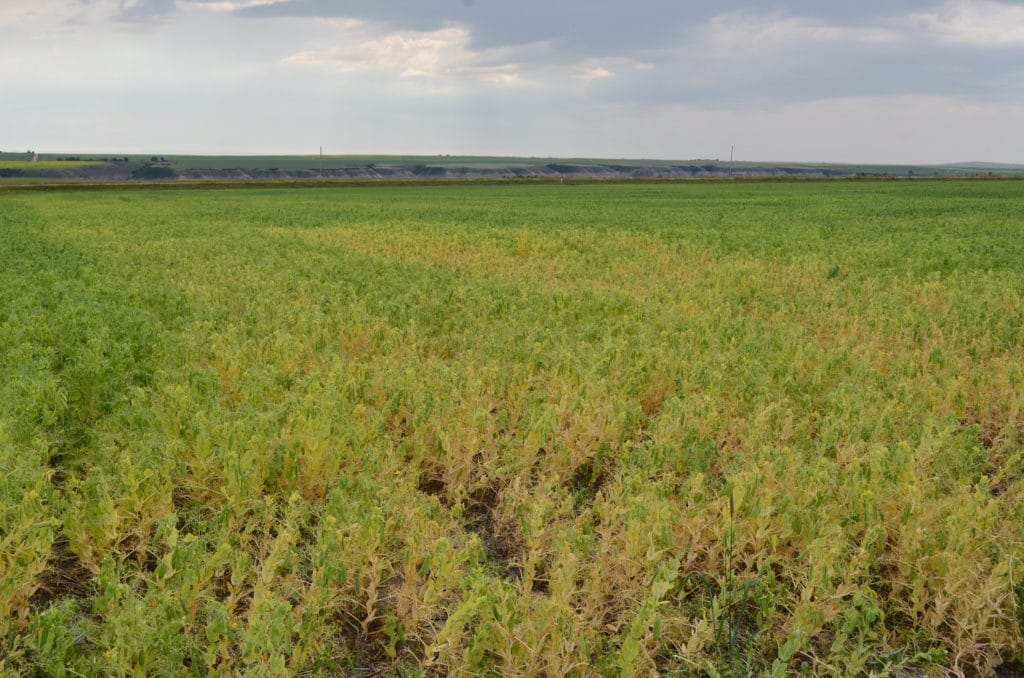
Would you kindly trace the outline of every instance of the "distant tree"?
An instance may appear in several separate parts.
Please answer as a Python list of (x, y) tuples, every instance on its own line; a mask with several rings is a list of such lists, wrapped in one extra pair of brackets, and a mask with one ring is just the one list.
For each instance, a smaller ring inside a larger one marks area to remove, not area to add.
[(143, 166), (133, 172), (132, 177), (134, 179), (152, 180), (167, 179), (172, 179), (177, 177), (177, 173), (173, 169), (166, 167)]

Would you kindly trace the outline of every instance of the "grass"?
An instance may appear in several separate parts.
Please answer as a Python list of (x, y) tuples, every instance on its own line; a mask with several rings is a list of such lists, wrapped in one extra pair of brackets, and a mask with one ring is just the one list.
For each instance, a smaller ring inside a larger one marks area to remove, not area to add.
[(1014, 182), (942, 182), (404, 186), (291, 190), (8, 192), (0, 195), (0, 591), (0, 673), (15, 675), (135, 674), (420, 675), (828, 675), (984, 673), (1024, 660), (1024, 356), (1024, 244), (1019, 217), (1024, 200)]

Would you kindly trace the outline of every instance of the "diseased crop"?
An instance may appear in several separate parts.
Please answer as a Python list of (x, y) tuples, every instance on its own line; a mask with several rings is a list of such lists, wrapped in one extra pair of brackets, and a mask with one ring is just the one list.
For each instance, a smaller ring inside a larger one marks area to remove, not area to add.
[(985, 675), (1024, 661), (1024, 196), (1015, 182), (376, 187), (350, 189), (5, 193), (0, 202), (0, 671), (10, 675), (790, 675)]

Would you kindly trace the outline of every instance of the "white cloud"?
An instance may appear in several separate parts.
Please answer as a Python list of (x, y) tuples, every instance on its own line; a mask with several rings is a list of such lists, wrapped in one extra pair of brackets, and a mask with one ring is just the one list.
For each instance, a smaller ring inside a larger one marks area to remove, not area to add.
[(713, 17), (703, 28), (704, 42), (717, 53), (743, 54), (801, 48), (820, 44), (837, 43), (854, 43), (875, 44), (896, 42), (901, 39), (900, 33), (890, 28), (880, 27), (838, 26), (806, 18), (756, 14), (745, 12), (731, 12)]
[(909, 16), (909, 25), (929, 38), (949, 43), (976, 46), (1003, 46), (1024, 45), (1024, 6), (986, 0), (957, 0), (944, 3), (933, 11), (913, 14)]
[(470, 39), (469, 32), (461, 28), (447, 28), (429, 32), (396, 32), (349, 47), (336, 47), (323, 50), (304, 51), (286, 58), (285, 63), (302, 64), (331, 64), (345, 71), (356, 71), (369, 70), (397, 72), (402, 77), (435, 77), (449, 70), (456, 65), (464, 65), (472, 59), (466, 48)]
[(831, 44), (910, 44), (921, 41), (982, 47), (1024, 45), (1024, 4), (1012, 4), (990, 0), (946, 0), (930, 11), (899, 15), (872, 24), (858, 25), (837, 25), (809, 18), (774, 14), (759, 14), (746, 11), (729, 12), (713, 17), (702, 28), (704, 46), (711, 49), (718, 55), (748, 55), (754, 53), (778, 52)]
[(88, 6), (69, 0), (1, 0), (0, 5), (0, 28), (5, 26), (22, 34), (29, 33), (50, 34), (66, 31), (66, 23), (77, 20), (85, 14)]
[(603, 80), (615, 77), (623, 73), (652, 71), (656, 68), (656, 64), (640, 61), (629, 57), (613, 56), (607, 56), (598, 58), (591, 58), (577, 64), (571, 70), (572, 77), (585, 81)]
[(488, 66), (466, 67), (458, 71), (459, 74), (474, 77), (483, 82), (499, 84), (515, 84), (522, 81), (519, 71), (519, 65), (514, 63), (494, 66)]
[(591, 66), (587, 67), (583, 67), (577, 71), (577, 77), (584, 80), (592, 80), (608, 78), (615, 76), (613, 72), (601, 66)]
[(340, 28), (344, 30), (351, 30), (365, 26), (366, 22), (360, 19), (345, 17), (340, 18), (332, 17), (317, 17), (313, 20), (318, 24), (325, 26), (336, 28)]
[(192, 3), (203, 9), (220, 12), (233, 12), (238, 10), (271, 5), (279, 3), (281, 0), (201, 0), (196, 3)]
[(497, 63), (470, 48), (471, 35), (464, 27), (450, 26), (434, 31), (409, 31), (393, 32), (363, 40), (356, 45), (298, 52), (284, 59), (284, 63), (304, 65), (329, 65), (346, 72), (380, 72), (394, 74), (400, 78), (433, 79), (459, 77), (494, 83), (514, 83), (520, 80), (516, 63)]

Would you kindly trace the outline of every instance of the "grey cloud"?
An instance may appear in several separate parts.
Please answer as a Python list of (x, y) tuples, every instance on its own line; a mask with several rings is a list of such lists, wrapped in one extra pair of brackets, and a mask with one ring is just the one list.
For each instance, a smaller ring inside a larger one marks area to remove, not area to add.
[[(243, 0), (71, 0), (83, 19), (55, 45), (31, 37), (32, 31), (46, 29), (41, 19), (28, 26), (0, 44), (0, 87), (7, 139), (53, 138), (68, 146), (120, 149), (123, 130), (135, 130), (132, 144), (143, 147), (165, 138), (166, 128), (182, 129), (175, 149), (258, 151), (267, 145), (280, 151), (334, 143), (337, 151), (456, 151), (634, 155), (653, 152), (685, 158), (705, 147), (726, 147), (752, 118), (772, 120), (751, 131), (745, 145), (762, 144), (764, 154), (806, 148), (808, 125), (837, 130), (830, 157), (996, 157), (967, 143), (981, 132), (1020, 127), (1024, 106), (1024, 39), (1014, 28), (1017, 14), (990, 10), (1023, 5), (980, 0), (860, 0), (855, 3), (789, 0), (286, 0), (269, 5)], [(842, 125), (819, 117), (839, 114), (867, 140), (885, 137), (893, 148), (865, 151)], [(910, 129), (935, 130), (936, 134), (918, 142), (891, 131), (889, 113)], [(479, 76), (487, 69), (513, 68), (517, 82), (491, 82)], [(439, 36), (394, 36), (395, 31), (432, 31), (455, 24), (464, 29)], [(363, 20), (364, 26), (280, 18), (342, 17)], [(396, 67), (393, 53), (407, 49), (417, 68)], [(332, 53), (365, 65), (341, 69)], [(957, 14), (949, 8), (977, 9), (983, 20)], [(80, 121), (91, 116), (107, 137)], [(429, 71), (429, 77), (405, 77), (408, 70)], [(1001, 25), (1008, 25), (1009, 38), (998, 39)], [(328, 58), (293, 59), (304, 54)]]
[[(692, 28), (719, 14), (740, 10), (751, 10), (750, 3), (737, 0), (562, 0), (555, 2), (539, 0), (392, 0), (285, 0), (274, 4), (238, 9), (239, 16), (259, 17), (302, 16), (355, 18), (380, 22), (395, 28), (417, 30), (433, 30), (453, 21), (470, 26), (476, 46), (482, 48), (511, 46), (540, 42), (548, 42), (567, 49), (587, 54), (614, 54), (626, 49), (655, 48), (678, 44)], [(776, 13), (852, 23), (866, 21), (879, 16), (919, 10), (935, 4), (924, 0), (865, 0), (855, 3), (824, 3), (812, 0), (778, 0), (757, 5), (756, 12)]]
[[(342, 16), (378, 22), (395, 29), (433, 30), (450, 23), (464, 24), (470, 29), (476, 48), (503, 47), (544, 42), (587, 52), (618, 50), (651, 44), (663, 44), (676, 36), (682, 26), (709, 15), (713, 3), (659, 3), (639, 1), (630, 5), (612, 0), (567, 0), (555, 3), (529, 1), (515, 2), (479, 0), (469, 3), (458, 0), (441, 0), (378, 2), (371, 0), (296, 0), (272, 5), (252, 7), (238, 11), (241, 16), (258, 17), (285, 16)], [(651, 11), (655, 5), (666, 15), (656, 18)]]
[(145, 23), (164, 18), (174, 13), (177, 9), (177, 0), (136, 0), (132, 2), (122, 1), (120, 9), (114, 16), (114, 20), (130, 23)]
[[(861, 0), (856, 3), (824, 3), (819, 0), (770, 0), (756, 5), (748, 0), (515, 0), (283, 0), (274, 4), (246, 7), (235, 14), (246, 17), (348, 17), (383, 25), (386, 30), (433, 30), (454, 23), (468, 27), (473, 49), (514, 48), (513, 56), (502, 55), (529, 70), (568, 69), (583, 62), (616, 74), (592, 83), (589, 97), (632, 105), (695, 103), (718, 105), (747, 101), (777, 102), (814, 100), (831, 97), (912, 94), (973, 97), (984, 99), (1008, 98), (1007, 83), (1020, 82), (1024, 63), (1021, 46), (959, 45), (930, 43), (915, 36), (909, 17), (942, 9), (945, 0)], [(753, 26), (749, 42), (768, 39), (757, 31), (776, 22), (799, 21), (809, 35), (818, 27), (837, 30), (835, 38), (809, 39), (797, 30), (789, 40), (749, 56), (743, 50), (759, 45), (737, 45), (735, 54), (709, 43), (712, 20), (719, 29), (746, 22)], [(636, 71), (611, 60), (622, 57), (661, 67), (650, 71)], [(868, 40), (856, 30), (891, 32), (893, 40)]]
[[(840, 96), (910, 93), (992, 96), (1019, 70), (1020, 52), (995, 50), (982, 46), (923, 45), (907, 28), (908, 16), (941, 8), (944, 0), (861, 0), (856, 3), (824, 3), (819, 0), (774, 0), (754, 4), (747, 0), (516, 0), (283, 0), (274, 4), (247, 7), (236, 14), (251, 18), (293, 16), (354, 18), (381, 24), (389, 30), (432, 30), (454, 23), (468, 27), (472, 49), (516, 48), (513, 59), (527, 68), (567, 67), (591, 58), (595, 67), (604, 67), (599, 60), (622, 57), (663, 66), (652, 73), (610, 68), (618, 75), (595, 85), (594, 90), (622, 96), (640, 93), (641, 101), (666, 100), (670, 103), (739, 100), (798, 100)], [(782, 53), (755, 56), (731, 71), (717, 61), (730, 61), (730, 54), (707, 53), (708, 23), (717, 18), (770, 25), (773, 21), (798, 20), (810, 26), (839, 27), (842, 31), (901, 28), (903, 32), (894, 44), (858, 44), (854, 38), (840, 36), (834, 41), (801, 42), (798, 34), (792, 44), (776, 45)], [(690, 70), (724, 71), (722, 79), (702, 84), (688, 75)]]
[(659, 68), (647, 71), (622, 72), (591, 84), (589, 96), (592, 100), (630, 105), (637, 108), (683, 104), (725, 107), (752, 105), (776, 105), (845, 97), (924, 96), (952, 97), (978, 101), (1024, 101), (1014, 83), (1024, 82), (1024, 65), (1020, 48), (985, 49), (900, 43), (888, 44), (838, 43), (797, 46), (790, 50), (751, 58), (741, 54), (730, 62), (728, 56), (704, 54), (699, 48), (676, 50)]

